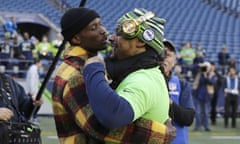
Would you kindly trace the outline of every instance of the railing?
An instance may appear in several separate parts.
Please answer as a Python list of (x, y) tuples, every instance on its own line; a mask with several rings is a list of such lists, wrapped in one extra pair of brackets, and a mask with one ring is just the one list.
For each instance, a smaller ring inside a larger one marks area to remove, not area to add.
[[(31, 64), (33, 64), (33, 60), (26, 60), (18, 59), (14, 59), (8, 58), (10, 59), (0, 59), (0, 72), (2, 73), (6, 73), (12, 76), (18, 77), (20, 78), (24, 78)], [(43, 60), (45, 61), (43, 65), (44, 66), (39, 69), (39, 73), (41, 77), (44, 77), (49, 67), (48, 67), (50, 64), (50, 62), (48, 61)]]
[(68, 3), (63, 0), (49, 0), (54, 3), (61, 12), (64, 12), (68, 9), (72, 7), (68, 4)]

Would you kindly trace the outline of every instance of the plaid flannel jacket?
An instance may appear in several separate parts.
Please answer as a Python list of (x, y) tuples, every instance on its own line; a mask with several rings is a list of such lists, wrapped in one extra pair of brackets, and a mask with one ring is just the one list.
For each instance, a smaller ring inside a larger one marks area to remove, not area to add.
[(63, 63), (59, 67), (55, 77), (53, 89), (52, 94), (54, 117), (57, 131), (59, 139), (61, 144), (85, 144), (90, 143), (88, 140), (89, 137), (98, 141), (101, 143), (111, 143), (134, 144), (163, 144), (168, 143), (168, 134), (167, 127), (163, 124), (145, 119), (141, 119), (137, 120), (133, 123), (120, 128), (115, 129), (111, 130), (105, 128), (99, 123), (94, 115), (92, 110), (89, 104), (85, 89), (84, 80), (82, 73), (84, 63), (88, 56), (87, 52), (83, 49), (77, 46), (68, 48), (65, 54)]

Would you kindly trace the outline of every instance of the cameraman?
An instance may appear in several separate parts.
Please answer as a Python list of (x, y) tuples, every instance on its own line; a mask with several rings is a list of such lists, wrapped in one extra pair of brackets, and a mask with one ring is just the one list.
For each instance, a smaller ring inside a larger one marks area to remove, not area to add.
[(214, 90), (214, 86), (216, 82), (217, 78), (215, 74), (214, 76), (214, 72), (210, 63), (208, 62), (204, 62), (199, 64), (198, 63), (199, 72), (196, 77), (194, 81), (194, 97), (195, 101), (196, 115), (195, 129), (193, 130), (198, 131), (199, 131), (202, 124), (203, 124), (205, 131), (210, 131), (209, 126), (208, 119), (209, 111), (209, 107), (211, 99), (213, 96)]

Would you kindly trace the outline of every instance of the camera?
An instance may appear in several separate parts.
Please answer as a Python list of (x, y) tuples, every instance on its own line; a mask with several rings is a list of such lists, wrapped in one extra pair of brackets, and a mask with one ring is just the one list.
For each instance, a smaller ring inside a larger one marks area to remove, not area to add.
[(206, 72), (210, 69), (211, 65), (209, 62), (203, 62), (205, 63), (200, 63), (199, 65), (201, 72)]
[(201, 72), (207, 72), (207, 66), (203, 66), (202, 68), (201, 66), (201, 70), (200, 68)]

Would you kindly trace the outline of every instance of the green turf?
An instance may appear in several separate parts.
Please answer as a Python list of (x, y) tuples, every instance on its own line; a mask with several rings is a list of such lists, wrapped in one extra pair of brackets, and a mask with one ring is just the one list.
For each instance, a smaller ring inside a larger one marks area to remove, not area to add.
[(240, 125), (238, 125), (238, 128), (224, 128), (223, 119), (224, 118), (219, 118), (218, 117), (216, 126), (210, 125), (210, 127), (211, 131), (209, 132), (204, 131), (203, 127), (202, 130), (197, 132), (193, 131), (194, 123), (189, 129), (189, 144), (240, 144)]
[(42, 144), (59, 144), (59, 140), (58, 142), (57, 137), (55, 125), (53, 117), (39, 117), (40, 121), (40, 127), (42, 131), (41, 135), (42, 137)]
[[(239, 123), (238, 128), (227, 128), (227, 129), (223, 127), (223, 122), (222, 118), (218, 118), (217, 121), (217, 125), (215, 126), (210, 126), (211, 130), (211, 132), (207, 132), (203, 131), (193, 132), (193, 124), (189, 129), (189, 144), (239, 144), (240, 142), (240, 125)], [(55, 125), (53, 119), (53, 117), (39, 117), (40, 119), (40, 126), (42, 130), (42, 140), (43, 144), (59, 144), (58, 139), (57, 141), (56, 134)]]

